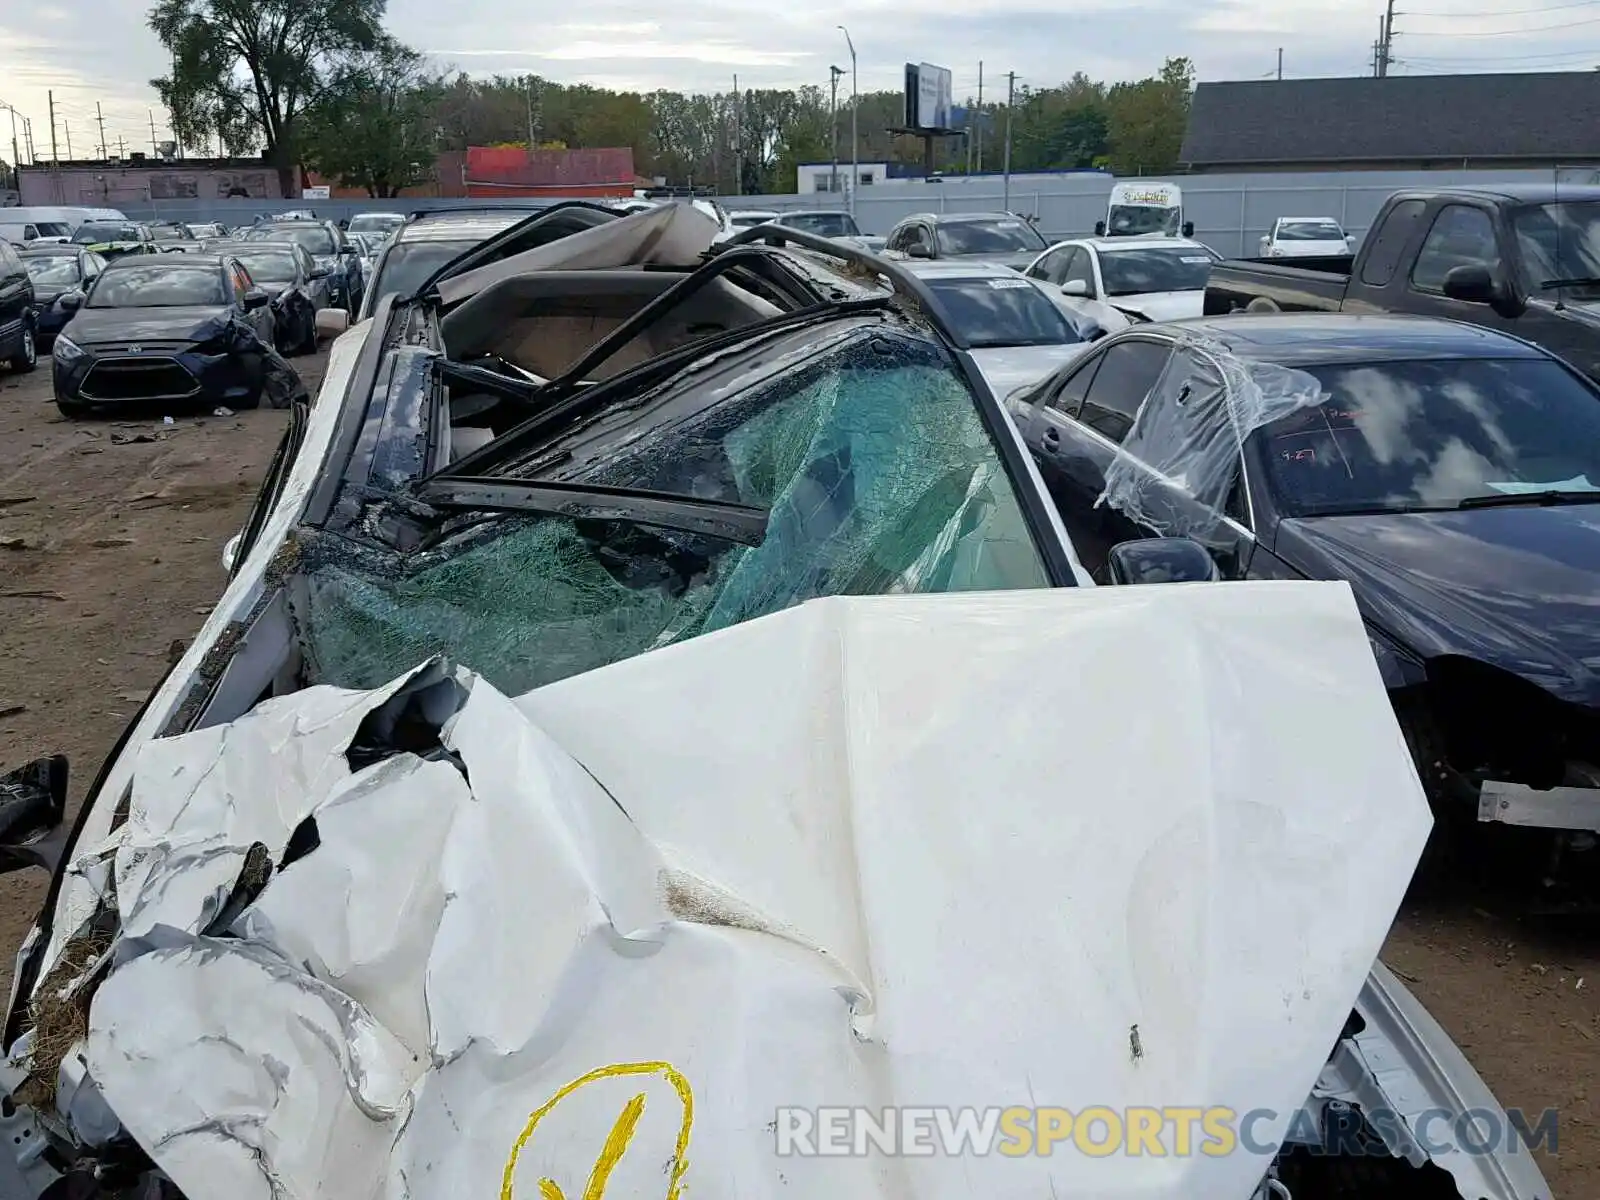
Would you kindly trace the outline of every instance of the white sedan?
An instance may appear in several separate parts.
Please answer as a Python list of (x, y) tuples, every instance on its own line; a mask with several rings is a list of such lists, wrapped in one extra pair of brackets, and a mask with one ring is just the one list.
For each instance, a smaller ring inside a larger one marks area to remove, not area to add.
[(1280, 217), (1270, 231), (1260, 239), (1260, 256), (1265, 257), (1290, 257), (1331, 256), (1351, 254), (1354, 248), (1353, 239), (1336, 220), (1325, 217)]
[(1205, 289), (1211, 265), (1218, 259), (1217, 253), (1201, 243), (1187, 239), (1164, 237), (1138, 238), (1093, 238), (1059, 242), (1038, 256), (1023, 272), (1026, 276), (1054, 286), (1072, 306), (1109, 330), (1119, 315), (1125, 320), (1162, 321), (1203, 315)]
[(1129, 326), (1129, 318), (1111, 310), (1103, 321), (1075, 309), (1057, 289), (1021, 276), (1009, 266), (957, 261), (908, 261), (902, 265), (921, 278), (942, 304), (952, 329), (969, 343), (971, 356), (997, 396), (1003, 398), (1017, 388), (1038, 382), (1065, 363), (1083, 354), (1096, 339)]

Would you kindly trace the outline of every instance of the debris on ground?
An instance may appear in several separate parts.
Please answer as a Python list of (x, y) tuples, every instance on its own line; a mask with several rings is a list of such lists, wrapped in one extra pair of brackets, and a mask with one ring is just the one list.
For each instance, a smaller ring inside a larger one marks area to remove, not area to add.
[(213, 411), (213, 415), (219, 417), (230, 417), (235, 415), (234, 411), (224, 406), (219, 406)]

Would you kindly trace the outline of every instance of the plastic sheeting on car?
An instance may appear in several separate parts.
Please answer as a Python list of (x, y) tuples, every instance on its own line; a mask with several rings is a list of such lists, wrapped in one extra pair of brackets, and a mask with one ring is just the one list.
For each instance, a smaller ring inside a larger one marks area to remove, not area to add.
[(657, 422), (583, 477), (604, 484), (717, 498), (771, 509), (765, 541), (757, 547), (619, 522), (509, 516), (456, 535), (451, 543), (410, 557), (353, 545), (332, 534), (307, 535), (302, 562), (306, 586), (300, 624), (315, 680), (347, 687), (374, 687), (432, 653), (476, 664), (498, 688), (521, 691), (822, 596), (1048, 587), (1049, 581), (1006, 473), (963, 380), (953, 371), (892, 338), (873, 337), (738, 396), (703, 407), (687, 420)]
[(1240, 474), (1242, 446), (1252, 432), (1297, 410), (1321, 403), (1326, 397), (1318, 380), (1307, 372), (1273, 363), (1241, 359), (1211, 340), (1184, 335), (1140, 409), (1120, 450), (1106, 470), (1106, 485), (1095, 506), (1107, 505), (1162, 536), (1190, 536), (1204, 541), (1221, 520), (1230, 493)]

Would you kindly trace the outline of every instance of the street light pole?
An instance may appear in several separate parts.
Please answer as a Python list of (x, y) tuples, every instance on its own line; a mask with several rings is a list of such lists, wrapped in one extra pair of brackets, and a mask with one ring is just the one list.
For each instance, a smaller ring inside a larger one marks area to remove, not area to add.
[(838, 168), (839, 162), (838, 141), (837, 102), (838, 85), (840, 76), (845, 72), (837, 66), (830, 66), (831, 84), (830, 122), (831, 126), (832, 161), (830, 191), (835, 198), (839, 189), (839, 175)]
[(848, 210), (853, 219), (856, 214), (856, 194), (860, 178), (859, 163), (858, 114), (858, 65), (857, 54), (848, 30), (842, 24), (838, 28), (844, 33), (851, 57), (852, 91), (851, 114), (851, 152), (852, 172), (851, 185), (848, 191)]

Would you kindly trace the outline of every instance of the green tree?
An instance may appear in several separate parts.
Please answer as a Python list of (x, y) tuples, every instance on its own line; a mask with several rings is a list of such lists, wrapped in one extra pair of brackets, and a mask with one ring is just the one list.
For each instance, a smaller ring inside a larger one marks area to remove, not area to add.
[(341, 186), (365, 188), (375, 198), (393, 198), (404, 188), (433, 178), (439, 142), (435, 111), (444, 92), (443, 79), (427, 70), (423, 55), (384, 35), (372, 50), (357, 53), (336, 69), (317, 103), (306, 114), (302, 142), (304, 163), (326, 177), (336, 179)]
[(1108, 131), (1111, 168), (1118, 174), (1164, 174), (1176, 169), (1186, 126), (1194, 79), (1194, 66), (1188, 58), (1169, 58), (1158, 75), (1132, 83), (1114, 85), (1107, 94)]
[(262, 145), (266, 160), (277, 170), (285, 195), (294, 192), (300, 125), (308, 109), (318, 102), (331, 77), (351, 53), (373, 49), (379, 39), (386, 0), (162, 0), (148, 12), (148, 23), (172, 57), (172, 73), (151, 82), (173, 114), (175, 134), (183, 142), (202, 142), (218, 136), (230, 152), (239, 153)]

